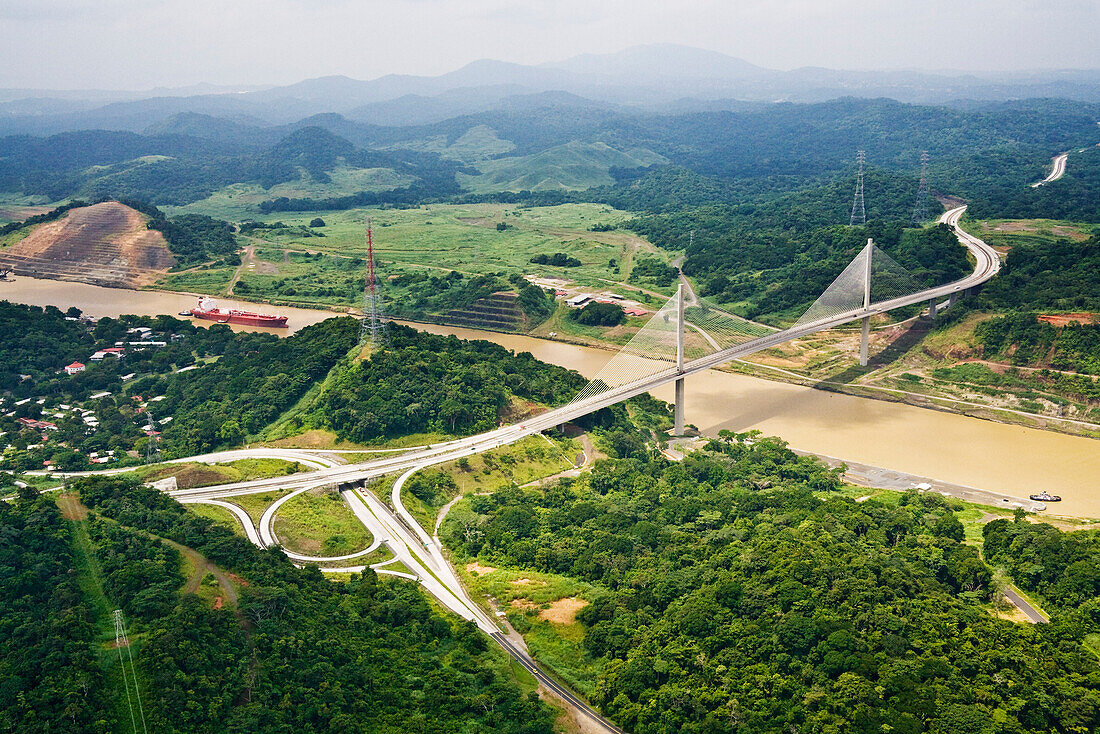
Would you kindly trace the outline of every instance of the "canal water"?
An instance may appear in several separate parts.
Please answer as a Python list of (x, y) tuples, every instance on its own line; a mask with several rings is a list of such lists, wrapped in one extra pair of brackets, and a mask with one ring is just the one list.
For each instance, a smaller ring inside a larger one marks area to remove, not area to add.
[[(822, 391), (806, 387), (710, 370), (686, 379), (686, 420), (710, 436), (722, 429), (741, 431), (754, 429), (783, 438), (796, 449), (1020, 497), (1043, 489), (1063, 497), (1063, 503), (1048, 506), (1051, 513), (1100, 519), (1100, 441), (983, 420), (905, 405)], [(20, 278), (12, 283), (0, 283), (0, 299), (40, 305), (75, 306), (94, 316), (116, 316), (122, 313), (149, 315), (178, 312), (193, 305), (194, 296), (148, 291), (131, 291), (78, 284)], [(590, 378), (611, 358), (612, 352), (517, 335), (417, 324), (426, 331), (494, 342), (516, 351), (528, 351), (541, 360), (571, 368)], [(290, 318), (291, 331), (334, 315), (329, 312), (300, 309), (276, 309)], [(672, 401), (672, 385), (655, 391), (656, 398)]]

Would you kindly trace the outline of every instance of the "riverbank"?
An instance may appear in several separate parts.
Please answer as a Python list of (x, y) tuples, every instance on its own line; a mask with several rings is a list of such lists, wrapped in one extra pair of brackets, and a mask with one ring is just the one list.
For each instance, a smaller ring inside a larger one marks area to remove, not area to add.
[[(73, 306), (79, 308), (84, 314), (96, 318), (107, 317), (116, 318), (124, 314), (144, 316), (175, 315), (194, 307), (200, 294), (154, 290), (135, 290), (100, 286), (81, 283), (16, 276), (15, 280), (0, 282), (0, 299), (42, 307), (53, 305), (64, 311)], [(281, 307), (269, 307), (266, 312), (288, 316), (287, 329), (229, 324), (230, 328), (236, 331), (266, 332), (281, 335), (289, 335), (305, 327), (342, 314), (335, 311)], [(193, 319), (193, 323), (200, 326), (211, 326), (214, 322)]]
[[(839, 457), (851, 465), (878, 467), (967, 488), (1022, 498), (1042, 490), (1064, 497), (1057, 513), (1077, 517), (1100, 519), (1100, 445), (1093, 439), (969, 417), (961, 414), (829, 391), (732, 372), (710, 370), (686, 378), (686, 419), (706, 435), (715, 436), (720, 429), (743, 431), (754, 429), (784, 438), (793, 448), (826, 457)], [(129, 291), (53, 281), (0, 284), (0, 297), (39, 305), (76, 306), (92, 315), (177, 313), (193, 297), (154, 291)], [(611, 351), (518, 335), (428, 324), (414, 325), (427, 332), (490, 341), (593, 378), (613, 355)], [(300, 310), (305, 312), (293, 323), (295, 328), (333, 316), (332, 312)], [(654, 392), (656, 398), (670, 402), (674, 398), (671, 384)]]

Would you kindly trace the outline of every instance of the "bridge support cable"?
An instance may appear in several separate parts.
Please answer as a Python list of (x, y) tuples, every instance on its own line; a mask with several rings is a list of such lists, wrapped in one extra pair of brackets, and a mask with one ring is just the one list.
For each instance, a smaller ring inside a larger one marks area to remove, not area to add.
[(770, 328), (744, 319), (721, 309), (701, 298), (688, 302), (686, 296), (681, 303), (680, 291), (664, 303), (650, 319), (570, 403), (578, 403), (612, 389), (618, 388), (667, 370), (683, 370), (683, 365), (692, 360), (700, 358), (772, 333)]
[(900, 265), (869, 239), (867, 243), (860, 252), (832, 283), (794, 324), (794, 328), (833, 318), (845, 313), (862, 312), (861, 325), (860, 364), (866, 366), (868, 359), (870, 317), (879, 311), (874, 306), (922, 291), (925, 287), (916, 282), (906, 269)]

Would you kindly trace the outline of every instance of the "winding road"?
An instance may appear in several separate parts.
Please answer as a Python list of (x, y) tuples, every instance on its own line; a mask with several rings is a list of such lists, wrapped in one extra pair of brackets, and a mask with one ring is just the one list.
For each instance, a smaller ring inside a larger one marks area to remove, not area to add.
[(1036, 188), (1060, 179), (1064, 175), (1066, 168), (1069, 153), (1067, 152), (1054, 157), (1052, 160), (1052, 168), (1051, 172), (1046, 178), (1041, 181), (1031, 184), (1031, 188)]
[[(402, 504), (400, 490), (409, 477), (418, 470), (511, 443), (555, 427), (660, 386), (796, 338), (912, 304), (934, 303), (946, 296), (950, 305), (958, 296), (992, 278), (1000, 270), (1000, 257), (989, 245), (959, 228), (965, 205), (946, 211), (939, 221), (950, 226), (976, 262), (972, 273), (959, 281), (830, 316), (766, 335), (685, 363), (680, 371), (673, 365), (625, 385), (568, 404), (515, 424), (444, 444), (413, 449), (399, 455), (345, 465), (315, 454), (278, 449), (245, 449), (183, 459), (179, 461), (208, 461), (258, 457), (287, 458), (315, 468), (313, 472), (168, 492), (181, 503), (207, 503), (230, 510), (241, 521), (250, 540), (263, 548), (280, 545), (273, 529), (275, 515), (282, 504), (296, 495), (320, 487), (337, 487), (353, 512), (375, 537), (372, 549), (383, 543), (392, 551), (396, 559), (372, 566), (379, 572), (415, 579), (445, 607), (474, 624), (493, 639), (551, 690), (605, 731), (619, 733), (618, 729), (539, 668), (529, 655), (506, 639), (494, 619), (470, 598), (445, 557), (438, 539), (429, 535)], [(256, 528), (246, 512), (223, 500), (230, 497), (274, 490), (293, 490), (268, 507)], [(360, 486), (367, 480), (402, 471), (389, 497), (392, 508)], [(404, 565), (408, 572), (381, 568), (397, 561)], [(309, 559), (324, 563), (341, 559)], [(359, 567), (329, 570), (355, 570)]]

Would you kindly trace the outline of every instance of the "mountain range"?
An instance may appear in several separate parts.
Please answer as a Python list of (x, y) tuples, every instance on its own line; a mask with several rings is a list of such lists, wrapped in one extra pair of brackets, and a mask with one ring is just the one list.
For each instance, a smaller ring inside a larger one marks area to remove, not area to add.
[(200, 113), (255, 127), (287, 124), (315, 114), (337, 113), (357, 122), (388, 126), (428, 124), (465, 114), (545, 104), (547, 94), (555, 101), (658, 113), (745, 109), (747, 104), (771, 102), (816, 102), (843, 97), (886, 97), (905, 102), (940, 104), (1050, 97), (1100, 102), (1100, 69), (982, 74), (911, 71), (850, 71), (808, 67), (787, 71), (763, 68), (729, 55), (684, 46), (665, 44), (633, 47), (616, 53), (580, 55), (560, 62), (530, 65), (483, 59), (438, 76), (389, 75), (366, 81), (342, 76), (328, 76), (275, 87), (215, 87), (208, 85), (143, 92), (20, 90), (0, 89), (0, 134), (45, 134), (82, 129), (146, 130), (182, 113)]

